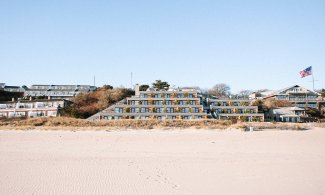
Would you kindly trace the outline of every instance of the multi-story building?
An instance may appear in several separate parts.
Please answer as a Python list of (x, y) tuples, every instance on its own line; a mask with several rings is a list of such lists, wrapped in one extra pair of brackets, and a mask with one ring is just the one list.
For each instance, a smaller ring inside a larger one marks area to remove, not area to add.
[(70, 99), (75, 96), (81, 93), (85, 93), (88, 92), (93, 91), (97, 88), (95, 86), (85, 85), (32, 85), (30, 88), (26, 89), (25, 93), (24, 94), (25, 97), (34, 97), (45, 96), (50, 98), (51, 99)]
[(4, 83), (0, 83), (0, 90), (8, 92), (17, 92), (15, 93), (19, 92), (23, 92), (26, 90), (22, 87), (18, 86), (9, 86)]
[(244, 99), (208, 99), (207, 101), (210, 106), (210, 110), (213, 117), (218, 119), (222, 119), (226, 120), (231, 119), (235, 119), (243, 121), (264, 121), (264, 114), (258, 112), (258, 107), (256, 106), (252, 106), (253, 102), (252, 100)]
[(284, 89), (279, 90), (267, 96), (263, 97), (263, 99), (267, 99), (272, 98), (276, 100), (285, 100), (291, 102), (293, 106), (301, 108), (311, 108), (320, 110), (324, 110), (325, 102), (325, 101), (321, 96), (320, 94), (312, 90), (302, 87), (298, 85), (293, 85), (295, 86), (288, 87)]
[(203, 110), (203, 106), (201, 103), (201, 99), (197, 90), (191, 89), (184, 89), (156, 90), (151, 88), (146, 91), (139, 91), (139, 87), (137, 84), (135, 91), (135, 96), (130, 97), (100, 112), (89, 118), (89, 120), (100, 120), (104, 119), (108, 120), (117, 119), (199, 119), (206, 118), (207, 114)]
[(59, 114), (60, 109), (61, 109), (67, 106), (70, 102), (66, 100), (39, 100), (35, 101), (27, 100), (16, 100), (18, 101), (14, 101), (0, 102), (0, 118), (4, 118), (21, 117), (25, 118), (29, 117), (46, 116), (58, 116)]

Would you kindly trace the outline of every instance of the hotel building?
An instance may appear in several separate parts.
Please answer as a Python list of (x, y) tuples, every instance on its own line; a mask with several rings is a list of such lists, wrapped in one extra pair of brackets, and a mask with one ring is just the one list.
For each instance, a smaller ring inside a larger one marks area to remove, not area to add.
[(209, 99), (208, 97), (207, 101), (210, 106), (210, 111), (212, 115), (214, 118), (227, 120), (231, 119), (235, 119), (243, 121), (264, 121), (264, 114), (258, 112), (258, 107), (256, 106), (252, 106), (253, 102), (252, 100), (230, 99)]
[(25, 100), (17, 100), (19, 101), (14, 101), (0, 102), (0, 118), (8, 118), (19, 117), (26, 118), (30, 117), (49, 116), (59, 116), (59, 111), (63, 108), (69, 105), (70, 102), (65, 100), (39, 100), (35, 101)]
[(24, 94), (25, 97), (34, 97), (45, 96), (50, 98), (51, 99), (68, 99), (68, 100), (77, 95), (81, 93), (85, 93), (90, 92), (95, 90), (96, 88), (95, 86), (85, 85), (32, 85), (30, 88), (26, 89), (26, 90)]
[(89, 118), (89, 120), (102, 120), (125, 119), (194, 119), (200, 119), (207, 118), (207, 114), (203, 110), (203, 106), (201, 103), (201, 99), (198, 90), (194, 89), (180, 89), (158, 90), (150, 88), (146, 91), (139, 91), (139, 85), (136, 85), (135, 90), (135, 96), (130, 97), (125, 99), (118, 103), (96, 114)]

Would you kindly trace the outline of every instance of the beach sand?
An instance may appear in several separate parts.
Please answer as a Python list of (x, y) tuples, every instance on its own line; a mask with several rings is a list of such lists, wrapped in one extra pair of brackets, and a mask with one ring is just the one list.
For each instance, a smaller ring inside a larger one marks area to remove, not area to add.
[(242, 194), (292, 194), (325, 195), (325, 129), (315, 129), (303, 131), (263, 131), (245, 132), (237, 130), (149, 130), (115, 131), (111, 132), (97, 131), (0, 131), (0, 194)]

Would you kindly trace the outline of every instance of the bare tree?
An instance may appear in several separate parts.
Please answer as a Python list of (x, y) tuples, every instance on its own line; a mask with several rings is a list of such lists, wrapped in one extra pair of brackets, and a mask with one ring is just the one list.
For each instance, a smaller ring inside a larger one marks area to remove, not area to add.
[(230, 87), (226, 84), (222, 83), (214, 85), (214, 86), (208, 91), (210, 95), (213, 95), (219, 97), (224, 97), (230, 95)]
[(242, 90), (237, 94), (242, 97), (247, 97), (253, 93), (253, 91), (249, 90)]

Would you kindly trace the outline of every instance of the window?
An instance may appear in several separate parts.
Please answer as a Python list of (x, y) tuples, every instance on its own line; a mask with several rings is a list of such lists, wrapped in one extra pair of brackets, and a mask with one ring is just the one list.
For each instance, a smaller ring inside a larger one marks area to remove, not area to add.
[(305, 107), (305, 103), (299, 103), (295, 106), (302, 108)]
[(149, 110), (148, 108), (141, 108), (141, 113), (145, 113), (150, 111)]
[(279, 97), (278, 95), (276, 99), (280, 100), (284, 100), (287, 99), (287, 96), (283, 95), (279, 95)]
[(140, 94), (140, 98), (147, 98), (149, 96), (146, 94)]
[(117, 108), (119, 107), (115, 108), (115, 113), (123, 113), (123, 108)]
[(308, 100), (315, 100), (316, 98), (316, 96), (308, 96)]
[(138, 113), (139, 112), (139, 108), (131, 108), (130, 112), (133, 113)]
[(308, 107), (311, 108), (316, 108), (317, 107), (315, 103), (308, 103)]

